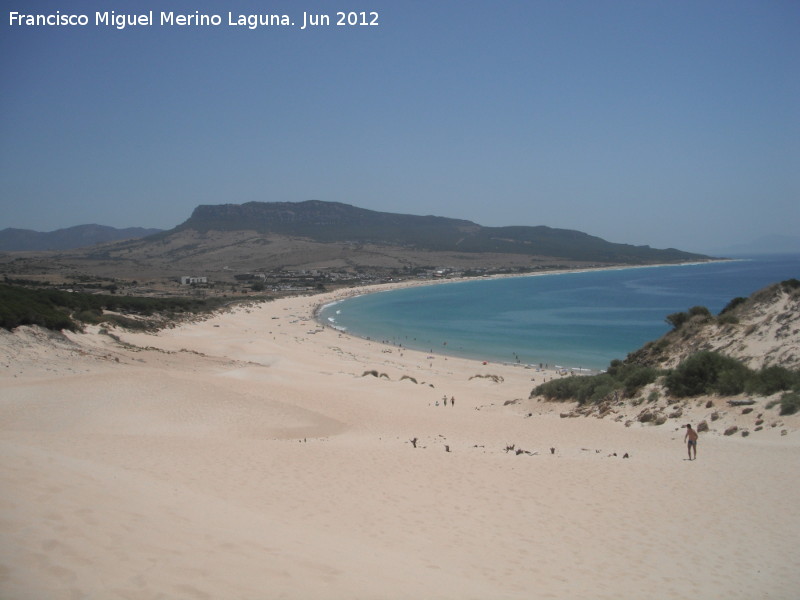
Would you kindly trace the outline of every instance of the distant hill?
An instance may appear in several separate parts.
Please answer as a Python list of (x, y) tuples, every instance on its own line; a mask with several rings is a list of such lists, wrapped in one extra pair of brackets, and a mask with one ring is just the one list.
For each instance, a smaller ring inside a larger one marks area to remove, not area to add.
[(280, 202), (276, 203), (251, 202), (243, 204), (199, 205), (187, 221), (164, 235), (191, 230), (199, 233), (245, 231), (307, 239), (319, 243), (339, 243), (343, 242), (402, 247), (433, 252), (454, 252), (474, 254), (511, 254), (544, 257), (572, 261), (589, 261), (605, 263), (640, 264), (679, 262), (707, 259), (704, 255), (685, 252), (671, 248), (662, 250), (611, 242), (577, 231), (539, 226), (484, 227), (469, 221), (435, 216), (422, 216), (381, 212), (358, 208), (347, 204), (311, 200), (297, 203)]
[(91, 246), (101, 243), (140, 238), (160, 232), (160, 229), (150, 229), (137, 227), (121, 229), (93, 224), (88, 224), (47, 232), (39, 232), (31, 230), (8, 228), (0, 231), (0, 251), (29, 251), (66, 250)]
[[(214, 282), (236, 283), (238, 274), (323, 272), (332, 282), (342, 280), (377, 281), (383, 278), (412, 277), (441, 268), (457, 273), (523, 273), (549, 269), (588, 268), (615, 265), (639, 265), (704, 261), (710, 257), (669, 248), (664, 250), (610, 242), (583, 232), (539, 226), (485, 227), (467, 220), (372, 211), (344, 204), (311, 200), (298, 202), (199, 205), (185, 222), (173, 229), (135, 239), (90, 245), (96, 238), (83, 237), (65, 244), (79, 249), (54, 250), (27, 257), (0, 256), (0, 273), (11, 278), (69, 282), (90, 277), (113, 280), (173, 282), (180, 275), (202, 275)], [(128, 236), (149, 234), (152, 230), (124, 230)], [(46, 246), (56, 248), (56, 242), (52, 239)]]

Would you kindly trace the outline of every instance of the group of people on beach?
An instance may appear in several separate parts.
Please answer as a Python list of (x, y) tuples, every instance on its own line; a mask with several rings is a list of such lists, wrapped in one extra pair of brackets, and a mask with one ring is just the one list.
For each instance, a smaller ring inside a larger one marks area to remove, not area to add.
[[(445, 394), (443, 397), (443, 402), (444, 406), (447, 406), (448, 400), (447, 396)], [(455, 403), (455, 399), (456, 398), (452, 397), (449, 399), (451, 407), (452, 405), (453, 407)], [(436, 406), (438, 406), (440, 402), (436, 401)]]

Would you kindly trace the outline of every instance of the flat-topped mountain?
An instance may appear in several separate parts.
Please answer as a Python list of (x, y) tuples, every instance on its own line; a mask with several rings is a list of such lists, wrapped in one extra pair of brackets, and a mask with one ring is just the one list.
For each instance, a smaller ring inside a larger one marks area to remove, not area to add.
[(583, 232), (540, 226), (485, 227), (467, 220), (372, 211), (340, 203), (311, 200), (302, 202), (248, 203), (198, 206), (188, 220), (171, 230), (141, 238), (70, 250), (22, 255), (0, 254), (0, 273), (17, 280), (31, 279), (66, 283), (94, 278), (116, 281), (175, 281), (182, 275), (207, 276), (209, 282), (235, 283), (237, 275), (316, 272), (322, 274), (316, 283), (356, 280), (362, 283), (389, 277), (411, 277), (443, 268), (462, 274), (521, 273), (545, 269), (672, 263), (708, 260), (707, 256), (671, 249), (661, 249), (610, 242)]
[(662, 262), (679, 262), (709, 258), (702, 255), (683, 252), (672, 248), (663, 250), (610, 242), (578, 231), (538, 226), (485, 227), (469, 221), (435, 216), (422, 216), (374, 211), (340, 203), (311, 200), (297, 203), (281, 202), (272, 203), (252, 202), (243, 204), (199, 205), (188, 220), (172, 232), (191, 230), (202, 233), (214, 231), (252, 231), (263, 234), (276, 234), (302, 238), (321, 243), (347, 242), (404, 247), (437, 252), (517, 254), (580, 261), (592, 261), (608, 263), (642, 264)]

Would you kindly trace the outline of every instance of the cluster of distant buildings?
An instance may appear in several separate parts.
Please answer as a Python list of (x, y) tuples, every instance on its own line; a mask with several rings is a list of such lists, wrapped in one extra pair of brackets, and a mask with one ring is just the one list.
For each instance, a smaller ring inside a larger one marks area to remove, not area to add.
[[(310, 269), (312, 270), (284, 270), (267, 273), (263, 272), (253, 272), (236, 274), (232, 277), (239, 282), (258, 281), (265, 283), (280, 282), (330, 283), (340, 283), (352, 281), (356, 281), (360, 283), (386, 280), (389, 275), (386, 269), (364, 269), (357, 272)], [(391, 279), (415, 277), (419, 279), (457, 277), (464, 276), (464, 272), (446, 267), (416, 271), (412, 274), (404, 273), (398, 270), (391, 270)], [(185, 275), (180, 277), (180, 285), (204, 285), (209, 283), (208, 276), (199, 276)]]
[[(268, 272), (250, 272), (234, 274), (232, 278), (238, 283), (258, 285), (258, 288), (277, 292), (320, 289), (326, 285), (364, 285), (411, 279), (436, 279), (485, 276), (494, 272), (482, 269), (474, 269), (467, 272), (449, 267), (438, 267), (411, 271), (400, 269), (362, 268), (357, 271), (324, 269), (294, 270), (279, 270)], [(180, 285), (205, 287), (210, 285), (208, 276), (184, 275), (179, 278)]]

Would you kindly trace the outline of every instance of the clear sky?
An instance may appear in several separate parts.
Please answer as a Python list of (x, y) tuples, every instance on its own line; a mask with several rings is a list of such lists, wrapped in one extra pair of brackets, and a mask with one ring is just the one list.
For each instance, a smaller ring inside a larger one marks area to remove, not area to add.
[[(464, 218), (485, 225), (543, 225), (582, 230), (610, 241), (703, 251), (773, 234), (796, 235), (800, 224), (800, 2), (793, 0), (656, 1), (484, 0), (225, 1), (2, 0), (0, 35), (0, 226), (46, 231), (85, 223), (170, 228), (186, 220), (197, 205), (265, 201), (329, 200), (376, 210)], [(52, 14), (87, 14), (88, 26), (11, 26), (11, 12)], [(154, 25), (118, 28), (95, 24), (96, 10), (128, 15), (154, 10)], [(160, 11), (221, 15), (221, 26), (160, 26)], [(295, 26), (228, 26), (228, 14), (288, 14)], [(378, 26), (336, 26), (337, 10), (379, 12)], [(301, 29), (304, 12), (331, 15), (331, 26)]]

